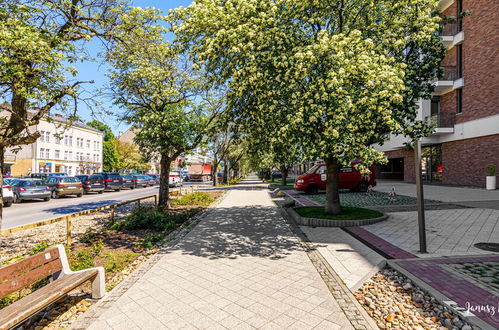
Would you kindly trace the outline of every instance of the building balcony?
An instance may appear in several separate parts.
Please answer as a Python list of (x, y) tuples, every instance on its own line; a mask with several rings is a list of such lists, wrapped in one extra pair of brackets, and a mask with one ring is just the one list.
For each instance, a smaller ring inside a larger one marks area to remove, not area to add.
[(432, 115), (426, 117), (425, 120), (431, 124), (435, 129), (434, 135), (450, 134), (454, 133), (455, 114), (447, 113), (440, 113)]
[(453, 22), (444, 25), (442, 30), (440, 34), (442, 38), (443, 44), (447, 47), (445, 48), (450, 49), (457, 45), (461, 44), (464, 40), (464, 33), (463, 31), (459, 31), (459, 26), (458, 22)]
[(464, 78), (458, 78), (457, 66), (442, 66), (443, 73), (441, 77), (435, 82), (435, 86), (434, 95), (443, 95), (464, 86)]

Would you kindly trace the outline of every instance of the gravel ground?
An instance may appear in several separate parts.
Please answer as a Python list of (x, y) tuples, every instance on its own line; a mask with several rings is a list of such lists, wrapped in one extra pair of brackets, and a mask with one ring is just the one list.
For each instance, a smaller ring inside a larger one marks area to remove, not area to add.
[[(40, 243), (45, 243), (52, 245), (65, 242), (66, 238), (66, 223), (64, 221), (17, 232), (4, 236), (0, 236), (0, 265), (8, 263), (14, 258), (23, 257), (29, 255), (30, 251)], [(104, 227), (111, 217), (108, 209), (104, 211), (82, 216), (72, 219), (72, 224), (71, 228), (73, 241), (79, 235), (84, 233), (90, 228), (96, 231)], [(136, 204), (127, 204), (116, 208), (115, 219), (118, 220), (131, 212), (136, 206)], [(141, 205), (152, 205), (153, 198), (147, 200), (143, 200)]]
[(384, 329), (450, 329), (471, 330), (473, 328), (450, 310), (440, 304), (433, 298), (417, 287), (408, 279), (398, 272), (390, 268), (385, 268), (373, 276), (370, 280), (366, 281), (360, 289), (355, 292), (355, 296), (368, 313), (376, 322), (379, 328)]

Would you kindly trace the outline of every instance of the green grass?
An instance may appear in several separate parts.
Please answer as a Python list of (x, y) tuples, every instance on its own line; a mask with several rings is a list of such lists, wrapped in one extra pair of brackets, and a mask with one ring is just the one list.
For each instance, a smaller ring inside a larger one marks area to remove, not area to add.
[(286, 181), (286, 185), (282, 185), (282, 181), (279, 177), (279, 179), (275, 179), (272, 181), (267, 181), (265, 182), (269, 184), (269, 188), (274, 189), (286, 190), (290, 190), (294, 189), (294, 185), (295, 179), (290, 179), (289, 177)]
[(326, 214), (323, 207), (318, 206), (316, 207), (304, 207), (296, 208), (295, 210), (300, 216), (308, 218), (314, 218), (334, 220), (361, 220), (381, 217), (384, 213), (377, 211), (368, 209), (353, 207), (342, 206), (342, 213), (336, 215)]

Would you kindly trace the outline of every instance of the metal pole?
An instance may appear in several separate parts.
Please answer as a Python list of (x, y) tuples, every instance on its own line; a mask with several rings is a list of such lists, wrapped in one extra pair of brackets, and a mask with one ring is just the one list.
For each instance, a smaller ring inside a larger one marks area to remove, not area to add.
[(418, 218), (419, 228), (419, 233), (420, 253), (427, 253), (426, 238), (425, 220), (424, 199), (424, 192), (422, 180), (421, 161), (421, 143), (419, 139), (415, 139), (414, 142), (416, 179), (417, 201)]

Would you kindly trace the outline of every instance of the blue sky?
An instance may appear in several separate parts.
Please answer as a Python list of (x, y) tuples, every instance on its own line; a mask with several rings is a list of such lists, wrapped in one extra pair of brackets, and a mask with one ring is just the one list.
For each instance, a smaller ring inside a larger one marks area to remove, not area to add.
[[(77, 78), (79, 80), (94, 80), (95, 84), (86, 87), (87, 93), (86, 97), (95, 94), (92, 92), (96, 89), (106, 87), (108, 81), (106, 77), (106, 73), (107, 67), (101, 63), (89, 62), (78, 63), (76, 66), (79, 71)], [(109, 125), (116, 134), (127, 129), (128, 125), (119, 121), (117, 117), (97, 113), (93, 115), (91, 109), (87, 107), (83, 102), (78, 105), (79, 109), (78, 115), (85, 121), (89, 121), (95, 119), (102, 121)], [(166, 14), (170, 9), (179, 7), (180, 6), (188, 6), (193, 0), (133, 0), (133, 5), (144, 7), (154, 7), (160, 9)], [(102, 103), (102, 107), (116, 113), (120, 110), (114, 107), (110, 99), (103, 98), (98, 98), (98, 101)], [(98, 42), (93, 42), (88, 45), (89, 50), (92, 55), (96, 55), (100, 51), (100, 46)]]

